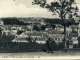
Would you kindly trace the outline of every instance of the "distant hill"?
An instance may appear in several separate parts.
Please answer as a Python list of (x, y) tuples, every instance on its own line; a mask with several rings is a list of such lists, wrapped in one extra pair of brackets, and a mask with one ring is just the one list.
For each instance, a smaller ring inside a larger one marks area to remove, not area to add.
[[(60, 19), (55, 18), (57, 19), (46, 19), (45, 22), (52, 24), (59, 24), (63, 25), (62, 20)], [(65, 21), (67, 25), (71, 25), (75, 23), (75, 20), (70, 20), (66, 19)]]
[(18, 25), (24, 25), (26, 24), (22, 21), (18, 21), (20, 20), (17, 18), (2, 18), (3, 22), (4, 20), (4, 25), (15, 25), (13, 24)]
[[(16, 18), (2, 18), (2, 20), (3, 20), (5, 25), (11, 24), (12, 25), (16, 24), (17, 25), (25, 25), (27, 22), (28, 21), (29, 21), (36, 20), (34, 21), (38, 20), (42, 20), (48, 23), (53, 24), (61, 24), (62, 26), (62, 20), (60, 19), (54, 18), (56, 19), (44, 18), (31, 18), (33, 17), (25, 18), (18, 18), (14, 17)], [(65, 21), (67, 24), (68, 25), (74, 24), (76, 22), (73, 20), (68, 20), (66, 19)], [(25, 21), (26, 23), (24, 23)]]
[(45, 22), (53, 24), (62, 24), (62, 23), (61, 19), (46, 19)]

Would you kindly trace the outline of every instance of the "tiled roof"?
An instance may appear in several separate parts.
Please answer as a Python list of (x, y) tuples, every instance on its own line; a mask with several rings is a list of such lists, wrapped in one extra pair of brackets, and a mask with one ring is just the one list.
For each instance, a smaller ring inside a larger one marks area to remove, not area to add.
[(31, 36), (29, 35), (34, 36), (42, 36), (43, 33), (27, 33), (28, 36)]
[(53, 39), (60, 39), (64, 38), (64, 34), (49, 34), (47, 35)]
[(26, 37), (20, 37), (15, 40), (26, 40)]

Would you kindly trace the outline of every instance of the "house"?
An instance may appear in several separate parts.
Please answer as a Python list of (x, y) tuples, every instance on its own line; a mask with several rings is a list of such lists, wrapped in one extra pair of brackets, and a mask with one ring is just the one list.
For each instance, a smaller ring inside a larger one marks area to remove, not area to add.
[(42, 37), (43, 35), (43, 33), (35, 32), (31, 32), (33, 33), (27, 33), (28, 36), (37, 37)]
[(7, 24), (8, 28), (13, 29), (21, 30), (22, 28), (22, 24), (21, 26), (19, 25), (8, 25)]
[(25, 32), (20, 33), (18, 34), (19, 33), (15, 34), (15, 39), (11, 41), (14, 42), (29, 42), (26, 40), (27, 34), (26, 36)]
[(27, 44), (28, 40), (27, 42), (26, 37), (17, 37), (19, 38), (15, 38), (15, 39), (11, 41), (14, 42), (18, 42), (18, 43), (22, 42), (26, 42)]
[(22, 26), (21, 29), (22, 31), (26, 31), (28, 28), (27, 26)]
[(0, 26), (3, 26), (4, 24), (5, 23), (1, 20), (3, 19), (0, 19)]
[(78, 42), (77, 37), (78, 39), (78, 33), (72, 33), (68, 36), (71, 36), (71, 40), (69, 40), (69, 48), (73, 48), (73, 45), (76, 45), (78, 48)]
[(79, 13), (77, 17), (76, 15), (75, 22), (79, 22), (80, 18), (80, 17)]
[(62, 35), (63, 31), (59, 31), (53, 30), (52, 31), (48, 31), (47, 34), (48, 36), (54, 40), (56, 41), (54, 42), (62, 42), (63, 37), (64, 39), (64, 35), (63, 33)]
[(31, 24), (32, 25), (28, 25), (27, 28), (28, 29), (31, 31), (33, 30), (33, 25)]
[[(24, 26), (14, 25), (9, 25), (7, 29), (9, 30), (14, 34), (15, 34), (19, 31), (23, 31), (22, 30), (24, 31), (24, 28), (23, 30)], [(22, 29), (22, 27), (23, 27), (23, 28)]]
[(38, 37), (36, 41), (37, 43), (44, 44), (46, 43), (46, 39), (43, 37)]
[(42, 25), (46, 25), (46, 24), (42, 19), (40, 24)]
[(61, 31), (60, 30), (61, 27), (56, 26), (55, 30), (57, 31)]
[(78, 25), (72, 25), (71, 30), (72, 28), (72, 31), (78, 32)]
[(44, 33), (36, 32), (23, 32), (22, 34), (18, 35), (16, 35), (16, 38), (11, 42), (28, 42), (26, 38), (29, 36), (33, 38), (34, 40), (36, 36), (37, 39), (36, 42), (39, 43), (40, 43), (44, 44), (46, 41), (44, 35)]
[(78, 44), (78, 39), (77, 41), (78, 35), (77, 33), (71, 33), (70, 35), (72, 38), (73, 44)]
[(53, 30), (49, 30), (48, 29), (47, 34), (61, 34), (65, 31), (59, 31)]
[(64, 31), (64, 27), (60, 27), (59, 31)]
[(52, 28), (51, 27), (47, 27), (46, 26), (45, 31), (52, 30)]
[(77, 24), (78, 28), (77, 27), (78, 30), (78, 38), (80, 35), (80, 21), (78, 25)]
[(55, 30), (60, 31), (60, 30), (62, 26), (61, 24), (53, 24), (56, 26), (55, 29)]
[(11, 31), (11, 32), (16, 34), (18, 30), (16, 28), (12, 28)]
[[(17, 43), (22, 42), (26, 42), (27, 44), (28, 41), (25, 36), (24, 37), (20, 37), (16, 38), (13, 40), (11, 41), (14, 42), (19, 42)], [(42, 37), (37, 37), (37, 40), (35, 42), (42, 44), (45, 44), (46, 42), (46, 40)], [(32, 37), (33, 39), (35, 38), (33, 37)]]
[(70, 27), (66, 27), (66, 31), (70, 31), (71, 33), (72, 29), (71, 27)]
[[(60, 31), (64, 31), (64, 27), (62, 26), (56, 26), (55, 30)], [(72, 28), (70, 27), (66, 27), (66, 31), (72, 31)]]

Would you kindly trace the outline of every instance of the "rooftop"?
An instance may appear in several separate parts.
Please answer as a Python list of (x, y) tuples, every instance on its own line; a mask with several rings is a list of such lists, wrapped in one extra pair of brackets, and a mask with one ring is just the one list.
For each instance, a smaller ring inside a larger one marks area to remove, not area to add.
[(53, 39), (63, 39), (64, 38), (64, 34), (56, 34), (52, 35), (47, 35)]
[(35, 32), (31, 33), (27, 33), (28, 36), (42, 36), (43, 33), (38, 33)]
[(64, 31), (60, 31), (52, 30), (53, 31), (48, 31), (48, 34), (62, 34), (63, 32)]

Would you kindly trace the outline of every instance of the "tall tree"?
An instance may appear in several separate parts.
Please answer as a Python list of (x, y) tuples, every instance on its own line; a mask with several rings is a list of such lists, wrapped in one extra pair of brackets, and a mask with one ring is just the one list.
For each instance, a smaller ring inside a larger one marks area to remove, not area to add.
[[(66, 32), (66, 24), (65, 19), (71, 19), (77, 16), (76, 10), (77, 12), (78, 8), (78, 7), (74, 5), (76, 4), (75, 1), (77, 0), (53, 0), (52, 2), (48, 3), (49, 0), (35, 0), (31, 3), (34, 5), (34, 4), (38, 5), (43, 8), (47, 8), (49, 11), (53, 12), (54, 15), (54, 13), (59, 15), (59, 16), (62, 20), (64, 27), (64, 35), (65, 45), (65, 49), (66, 47), (66, 38), (65, 40)], [(66, 48), (65, 50), (66, 52)]]

